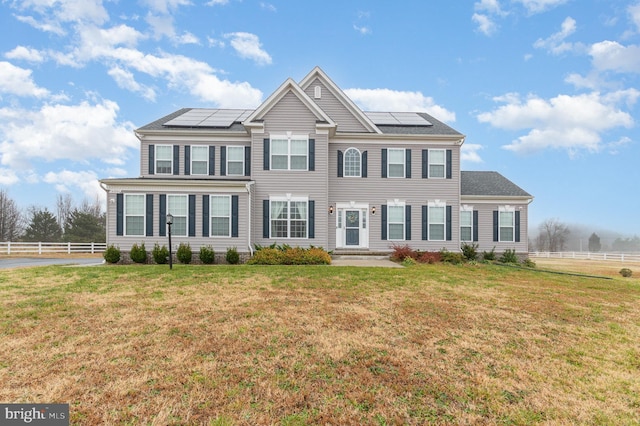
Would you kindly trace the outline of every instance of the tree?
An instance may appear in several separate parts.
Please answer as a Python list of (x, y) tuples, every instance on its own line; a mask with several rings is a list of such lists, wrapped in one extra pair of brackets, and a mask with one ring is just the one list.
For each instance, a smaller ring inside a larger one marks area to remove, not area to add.
[(601, 245), (600, 238), (595, 232), (589, 237), (588, 244), (588, 250), (591, 252), (599, 252), (601, 249)]
[(44, 210), (35, 208), (31, 208), (30, 211), (31, 219), (23, 237), (25, 241), (37, 242), (41, 241), (52, 242), (60, 242), (62, 235), (62, 229), (58, 224), (55, 216), (45, 208)]
[(56, 201), (57, 220), (59, 225), (61, 229), (65, 227), (68, 220), (73, 210), (73, 200), (71, 194), (67, 193), (64, 195), (58, 194)]
[(10, 198), (7, 191), (3, 189), (0, 189), (0, 241), (15, 241), (19, 236), (22, 230), (22, 216), (14, 200)]
[(89, 212), (84, 212), (77, 209), (70, 213), (70, 215), (65, 225), (64, 236), (65, 241), (82, 243), (95, 242), (106, 242), (106, 231), (104, 223), (101, 217), (97, 217), (93, 214)]
[(546, 251), (555, 252), (563, 250), (567, 241), (570, 231), (567, 226), (556, 218), (551, 218), (543, 222), (539, 227), (540, 232), (536, 242), (539, 251)]

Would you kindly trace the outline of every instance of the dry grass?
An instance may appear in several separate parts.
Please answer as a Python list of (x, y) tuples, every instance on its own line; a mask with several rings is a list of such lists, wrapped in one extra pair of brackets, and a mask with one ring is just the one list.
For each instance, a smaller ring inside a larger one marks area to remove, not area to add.
[(178, 266), (170, 273), (166, 267), (136, 266), (87, 268), (55, 267), (0, 271), (0, 402), (70, 402), (72, 424), (207, 424), (212, 425), (303, 424), (636, 424), (640, 419), (640, 284), (639, 278), (605, 280), (523, 271), (487, 265), (426, 265), (403, 269), (310, 267)]

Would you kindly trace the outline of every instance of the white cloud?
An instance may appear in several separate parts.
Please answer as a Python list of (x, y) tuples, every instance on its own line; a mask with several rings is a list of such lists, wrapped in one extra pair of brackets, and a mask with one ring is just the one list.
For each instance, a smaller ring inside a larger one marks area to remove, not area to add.
[(343, 92), (364, 110), (369, 111), (417, 112), (427, 112), (439, 120), (446, 122), (455, 122), (455, 114), (443, 107), (435, 104), (433, 98), (424, 96), (421, 92), (396, 91), (387, 89), (347, 89)]
[(369, 27), (365, 26), (363, 26), (361, 27), (355, 24), (354, 23), (353, 28), (362, 35), (367, 35), (372, 33), (372, 31)]
[(569, 0), (514, 0), (517, 2), (522, 4), (529, 13), (534, 14), (544, 12), (551, 9), (559, 6), (567, 2)]
[(484, 147), (479, 144), (475, 144), (463, 143), (461, 150), (461, 161), (465, 162), (474, 163), (484, 163), (478, 151), (482, 150)]
[(592, 58), (592, 63), (595, 68), (600, 71), (610, 71), (621, 72), (640, 73), (640, 46), (634, 45), (624, 46), (617, 42), (606, 40), (592, 45), (589, 52)]
[(17, 16), (19, 20), (41, 30), (58, 34), (65, 34), (60, 24), (69, 22), (82, 23), (102, 24), (108, 21), (109, 17), (107, 12), (102, 3), (102, 0), (67, 0), (45, 1), (31, 0), (33, 1), (13, 2), (12, 6), (20, 10), (30, 10), (44, 17), (41, 21), (32, 16)]
[(144, 0), (143, 3), (147, 5), (152, 10), (159, 13), (164, 14), (168, 14), (173, 11), (177, 9), (181, 6), (188, 6), (192, 4), (190, 0)]
[(151, 88), (136, 82), (132, 72), (118, 67), (113, 67), (107, 73), (115, 80), (117, 85), (122, 88), (142, 95), (146, 99), (150, 101), (155, 101), (156, 97), (155, 91)]
[(473, 8), (478, 11), (484, 11), (491, 14), (501, 16), (505, 16), (509, 14), (507, 12), (503, 11), (498, 0), (482, 0), (475, 3)]
[(534, 48), (545, 49), (554, 55), (558, 55), (574, 49), (574, 44), (565, 41), (566, 38), (575, 32), (577, 27), (576, 22), (573, 18), (567, 17), (562, 23), (560, 31), (551, 35), (551, 36), (545, 39), (538, 39), (534, 44)]
[(490, 16), (484, 14), (474, 13), (472, 19), (477, 25), (480, 32), (488, 36), (494, 33), (497, 29), (497, 25)]
[(27, 47), (23, 46), (18, 46), (5, 54), (5, 58), (16, 60), (22, 60), (35, 63), (40, 63), (44, 61), (45, 57), (41, 51)]
[(9, 168), (1, 168), (0, 166), (0, 185), (6, 185), (8, 186), (16, 183), (20, 181), (15, 171)]
[(498, 128), (517, 131), (529, 129), (529, 133), (518, 138), (502, 148), (523, 154), (527, 154), (547, 149), (565, 149), (571, 156), (580, 151), (597, 152), (602, 149), (602, 134), (608, 130), (621, 127), (630, 128), (634, 123), (633, 116), (617, 107), (621, 103), (634, 103), (638, 98), (640, 91), (634, 89), (612, 93), (604, 96), (597, 92), (573, 96), (561, 95), (547, 100), (531, 95), (523, 102), (518, 95), (511, 94), (494, 100), (507, 103), (492, 111), (479, 114), (478, 120)]
[(224, 5), (228, 4), (229, 2), (229, 0), (211, 0), (206, 3), (207, 6)]
[(255, 62), (259, 65), (268, 65), (272, 63), (272, 58), (267, 52), (262, 49), (262, 45), (257, 35), (250, 33), (240, 32), (231, 33), (225, 34), (225, 38), (230, 39), (230, 44), (242, 58), (253, 60)]
[(260, 2), (260, 7), (264, 10), (266, 10), (272, 12), (276, 12), (277, 10), (275, 6), (273, 4), (264, 2)]
[(33, 71), (18, 67), (6, 61), (0, 61), (0, 74), (3, 78), (0, 78), (0, 93), (4, 93), (19, 96), (41, 98), (45, 98), (50, 96), (50, 92), (46, 89), (40, 87), (35, 84), (31, 75)]
[(65, 193), (72, 192), (70, 188), (79, 188), (88, 200), (93, 200), (97, 197), (102, 198), (106, 195), (100, 186), (98, 177), (94, 171), (82, 171), (76, 172), (74, 171), (64, 170), (61, 172), (47, 172), (42, 181), (54, 185), (57, 191)]
[(633, 22), (637, 28), (637, 31), (640, 31), (640, 3), (634, 5), (630, 5), (628, 8), (628, 12)]
[(50, 21), (41, 22), (37, 20), (31, 16), (16, 16), (17, 20), (33, 27), (36, 29), (46, 32), (55, 34), (61, 36), (65, 35), (66, 31), (62, 27), (61, 23)]

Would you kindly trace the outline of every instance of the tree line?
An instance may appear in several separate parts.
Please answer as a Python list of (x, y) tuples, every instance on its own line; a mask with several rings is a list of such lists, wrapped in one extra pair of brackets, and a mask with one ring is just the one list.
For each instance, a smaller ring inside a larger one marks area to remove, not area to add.
[(0, 188), (0, 241), (51, 242), (72, 242), (77, 243), (106, 242), (106, 213), (104, 213), (97, 197), (93, 202), (85, 199), (77, 206), (70, 194), (58, 195), (54, 213), (45, 207), (32, 206), (23, 211), (18, 206), (16, 202), (11, 198), (6, 190)]

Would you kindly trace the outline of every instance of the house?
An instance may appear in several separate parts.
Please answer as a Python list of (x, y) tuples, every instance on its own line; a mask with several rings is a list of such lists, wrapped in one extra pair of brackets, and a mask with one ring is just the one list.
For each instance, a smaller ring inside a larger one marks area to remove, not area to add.
[(300, 82), (288, 79), (256, 109), (228, 109), (184, 108), (135, 130), (141, 144), (141, 176), (134, 178), (100, 180), (107, 194), (107, 242), (128, 251), (134, 243), (145, 243), (147, 248), (167, 244), (166, 214), (173, 215), (172, 236), (174, 244), (189, 243), (194, 251), (206, 244), (220, 253), (232, 246), (249, 255), (256, 245), (285, 244), (292, 246), (320, 246), (330, 250), (389, 252), (394, 244), (407, 244), (415, 249), (459, 251), (463, 242), (476, 242), (481, 250), (528, 252), (528, 206), (533, 197), (497, 172), (461, 172), (460, 152), (465, 136), (426, 113), (404, 112), (365, 112), (358, 108), (322, 70), (316, 67)]

